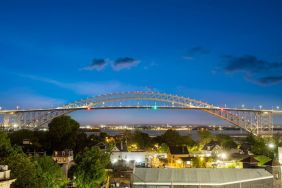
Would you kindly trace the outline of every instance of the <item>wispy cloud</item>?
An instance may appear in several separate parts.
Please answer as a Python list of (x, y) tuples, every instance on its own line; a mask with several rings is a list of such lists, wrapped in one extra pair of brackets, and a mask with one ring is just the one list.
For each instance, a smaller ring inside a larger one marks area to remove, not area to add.
[(106, 66), (110, 64), (112, 69), (116, 71), (119, 71), (125, 69), (130, 69), (135, 66), (137, 66), (140, 62), (140, 61), (135, 59), (131, 57), (121, 57), (113, 61), (106, 59), (98, 58), (100, 59), (93, 59), (92, 63), (90, 65), (80, 68), (80, 70), (93, 71), (100, 71), (106, 68)]
[(281, 76), (282, 68), (282, 62), (271, 62), (257, 58), (256, 56), (250, 55), (246, 55), (238, 57), (230, 56), (224, 56), (224, 61), (223, 70), (227, 73), (242, 73), (246, 79), (259, 84), (263, 85), (267, 85), (281, 83), (282, 81), (282, 74)]
[(282, 62), (273, 62), (273, 63), (263, 60), (257, 58), (257, 57), (250, 55), (244, 55), (246, 56), (237, 57), (229, 56), (225, 56), (226, 62), (226, 66), (224, 67), (225, 71), (230, 72), (244, 72), (253, 74), (253, 73), (257, 72), (266, 71), (277, 68), (282, 68)]
[(91, 95), (98, 95), (108, 93), (125, 91), (140, 90), (144, 90), (145, 87), (134, 86), (129, 84), (119, 82), (119, 81), (96, 82), (79, 82), (71, 83), (63, 82), (48, 78), (31, 75), (21, 75), (19, 76), (34, 80), (39, 81), (53, 85), (61, 88), (70, 90), (78, 94), (90, 96)]
[(139, 61), (133, 58), (127, 57), (122, 57), (120, 58), (119, 58), (113, 62), (112, 66), (114, 70), (118, 71), (124, 69), (130, 69), (135, 66), (139, 64)]
[(17, 105), (18, 106), (22, 109), (27, 108), (48, 108), (55, 107), (63, 105), (66, 101), (64, 100), (50, 97), (35, 93), (29, 90), (24, 89), (20, 88), (15, 88), (17, 89), (8, 90), (4, 92), (1, 92), (0, 97), (0, 106), (4, 109), (15, 109)]
[(268, 76), (260, 78), (258, 80), (259, 83), (266, 84), (273, 84), (282, 83), (282, 76)]
[(187, 60), (191, 60), (195, 58), (196, 56), (205, 55), (210, 53), (210, 50), (200, 46), (196, 46), (198, 47), (194, 47), (189, 50), (188, 51), (183, 58)]
[(104, 69), (108, 63), (106, 59), (93, 59), (91, 64), (88, 66), (82, 68), (79, 70), (83, 70), (94, 71), (92, 70), (100, 71)]

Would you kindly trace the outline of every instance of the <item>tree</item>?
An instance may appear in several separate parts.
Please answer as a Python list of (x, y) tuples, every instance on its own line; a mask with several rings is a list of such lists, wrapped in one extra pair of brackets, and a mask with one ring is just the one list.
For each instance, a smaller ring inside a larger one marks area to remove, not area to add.
[(35, 166), (27, 156), (17, 147), (15, 147), (11, 146), (10, 140), (6, 134), (2, 132), (0, 132), (0, 163), (3, 164), (8, 165), (11, 170), (11, 174), (12, 178), (16, 178), (16, 182), (12, 184), (12, 187), (23, 188), (28, 187), (33, 188), (37, 188), (38, 180), (36, 173), (36, 169)]
[(34, 160), (35, 165), (36, 163), (36, 168), (38, 176), (39, 176), (40, 180), (41, 187), (48, 188), (57, 188), (62, 187), (67, 184), (67, 180), (62, 170), (59, 165), (54, 162), (51, 157), (43, 156), (45, 157), (36, 157)]
[(200, 144), (204, 145), (210, 142), (213, 138), (212, 134), (208, 131), (204, 130), (205, 131), (198, 131), (198, 135), (200, 140)]
[(267, 145), (267, 143), (263, 138), (254, 136), (255, 135), (250, 135), (246, 138), (246, 142), (250, 144), (251, 145), (251, 149), (250, 149), (253, 154), (258, 155), (263, 155), (273, 159), (274, 157), (274, 151), (271, 150)]
[(167, 153), (169, 149), (168, 145), (164, 143), (163, 143), (157, 148), (157, 152), (160, 153)]
[(49, 124), (49, 138), (51, 141), (51, 145), (53, 150), (63, 150), (67, 148), (70, 149), (75, 149), (76, 144), (76, 140), (79, 129), (79, 123), (72, 119), (71, 117), (67, 116), (59, 116), (61, 117), (54, 118)]
[(16, 180), (11, 187), (20, 188), (31, 188), (60, 187), (65, 180), (59, 175), (63, 173), (62, 172), (59, 166), (53, 162), (51, 158), (43, 157), (44, 158), (39, 157), (35, 160), (31, 157), (27, 156), (26, 154), (22, 152), (21, 148), (11, 145), (10, 140), (6, 134), (0, 131), (0, 164), (8, 165), (11, 170), (11, 177), (16, 179)]
[(134, 133), (129, 136), (128, 140), (129, 144), (137, 144), (138, 149), (140, 149), (144, 150), (150, 147), (151, 145), (152, 147), (152, 141), (148, 134), (144, 133), (140, 131), (135, 131)]
[(100, 188), (106, 177), (106, 170), (105, 170), (110, 161), (109, 153), (101, 150), (97, 147), (90, 147), (92, 148), (87, 148), (82, 152), (78, 154), (75, 160), (75, 161), (77, 165), (72, 169), (74, 172), (74, 179), (75, 183), (78, 188)]
[(9, 155), (12, 151), (13, 149), (11, 145), (10, 140), (8, 136), (8, 135), (1, 131), (0, 132), (0, 159), (5, 157)]
[(220, 135), (216, 135), (215, 140), (218, 141), (219, 144), (225, 149), (233, 149), (237, 148), (237, 145), (232, 138), (228, 135), (218, 134)]
[(77, 134), (76, 139), (76, 143), (75, 147), (74, 152), (77, 153), (81, 152), (83, 149), (89, 145), (89, 141), (86, 134), (83, 132), (79, 131)]
[(14, 131), (9, 134), (10, 139), (12, 144), (14, 145), (14, 144), (18, 145), (22, 145), (22, 143), (24, 139), (28, 139), (31, 140), (32, 143), (37, 142), (38, 142), (38, 139), (34, 137), (34, 135), (33, 131), (24, 129), (21, 130), (15, 131)]
[(193, 139), (192, 139), (190, 135), (182, 136), (176, 131), (172, 129), (168, 129), (165, 133), (157, 138), (156, 139), (157, 142), (160, 143), (166, 143), (168, 146), (183, 145), (193, 146), (195, 143)]
[(12, 155), (10, 155), (1, 161), (2, 164), (4, 164), (8, 165), (11, 171), (11, 174), (12, 178), (16, 178), (16, 182), (12, 184), (12, 187), (20, 188), (24, 188), (28, 187), (31, 188), (40, 188), (40, 180), (38, 176), (37, 175), (36, 167), (35, 165), (25, 154), (21, 153), (14, 152)]
[(193, 168), (205, 168), (206, 166), (206, 159), (202, 157), (196, 157), (192, 159), (192, 164)]

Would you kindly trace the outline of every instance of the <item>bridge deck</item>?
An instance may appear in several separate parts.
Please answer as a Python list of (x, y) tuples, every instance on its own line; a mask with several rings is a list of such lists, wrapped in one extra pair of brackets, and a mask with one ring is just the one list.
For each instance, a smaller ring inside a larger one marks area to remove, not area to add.
[[(155, 106), (107, 106), (89, 107), (85, 106), (85, 107), (65, 108), (56, 108), (36, 109), (28, 109), (8, 110), (0, 110), (0, 114), (13, 114), (21, 112), (29, 112), (58, 111), (63, 111), (68, 110), (72, 111), (81, 110), (93, 110), (112, 109), (153, 109)], [(229, 111), (248, 112), (254, 112), (269, 113), (267, 112), (274, 114), (282, 114), (282, 111), (277, 110), (261, 109), (257, 109), (237, 108), (226, 108), (212, 107), (214, 108), (208, 107), (199, 107), (189, 106), (185, 107), (177, 106), (157, 106), (155, 107), (158, 109), (170, 109), (189, 110), (224, 110)]]

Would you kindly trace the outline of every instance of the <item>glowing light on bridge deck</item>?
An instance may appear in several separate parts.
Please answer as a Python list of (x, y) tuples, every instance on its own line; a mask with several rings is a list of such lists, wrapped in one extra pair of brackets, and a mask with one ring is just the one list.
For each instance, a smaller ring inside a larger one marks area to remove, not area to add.
[(91, 107), (87, 107), (86, 110), (91, 110)]
[(153, 108), (153, 110), (157, 110), (159, 108), (155, 105), (151, 108)]

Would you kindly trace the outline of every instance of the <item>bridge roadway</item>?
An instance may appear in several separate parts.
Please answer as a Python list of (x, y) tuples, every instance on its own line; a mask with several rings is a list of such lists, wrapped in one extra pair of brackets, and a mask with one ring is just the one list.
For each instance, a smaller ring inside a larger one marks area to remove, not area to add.
[[(81, 110), (126, 109), (148, 109), (155, 110), (159, 109), (199, 110), (224, 120), (236, 126), (238, 126), (253, 134), (258, 135), (267, 131), (271, 134), (273, 131), (273, 126), (272, 115), (282, 115), (282, 111), (271, 109), (231, 108), (224, 108), (215, 106), (202, 101), (180, 96), (156, 92), (133, 91), (129, 92), (114, 93), (91, 97), (76, 101), (57, 108), (35, 109), (24, 109), (0, 110), (0, 115), (3, 116), (1, 125), (5, 127), (9, 127), (15, 124), (22, 128), (28, 127), (35, 128), (46, 126), (50, 121), (56, 117), (76, 111)], [(131, 102), (130, 104), (123, 104), (124, 100), (126, 103)], [(145, 101), (148, 104), (144, 104)], [(162, 103), (158, 105), (157, 103)]]
[(67, 110), (70, 111), (85, 110), (89, 110), (118, 109), (154, 109), (154, 107), (157, 109), (169, 109), (190, 110), (216, 110), (229, 111), (248, 112), (252, 112), (271, 113), (274, 115), (282, 115), (282, 111), (280, 110), (266, 109), (260, 109), (240, 108), (230, 108), (210, 107), (204, 107), (188, 106), (184, 107), (180, 106), (154, 106), (149, 105), (151, 106), (110, 106), (86, 107), (88, 106), (80, 107), (64, 108), (60, 107), (56, 108), (36, 109), (28, 109), (8, 110), (0, 110), (0, 114), (14, 114), (22, 112), (34, 112), (55, 111), (63, 111)]

